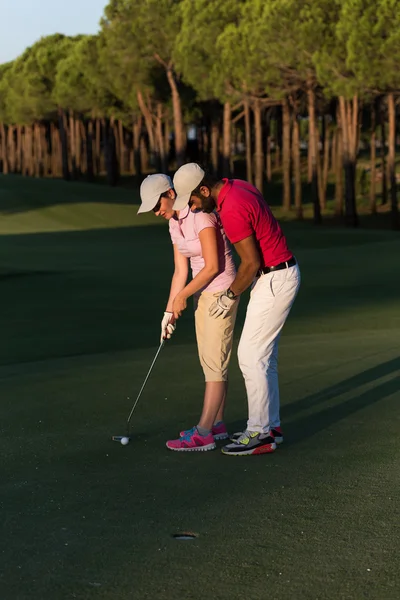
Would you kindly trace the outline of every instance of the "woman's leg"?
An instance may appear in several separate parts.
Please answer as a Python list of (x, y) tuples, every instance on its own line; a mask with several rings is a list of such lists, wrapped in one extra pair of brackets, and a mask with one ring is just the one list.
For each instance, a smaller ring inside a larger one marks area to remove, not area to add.
[(224, 381), (217, 382), (213, 381), (206, 382), (205, 389), (203, 408), (201, 416), (198, 425), (202, 428), (209, 430), (211, 430), (215, 422), (223, 419), (217, 417), (221, 412), (221, 407), (224, 403), (226, 382)]
[(233, 340), (233, 333), (238, 303), (233, 307), (231, 313), (225, 319), (210, 317), (209, 308), (215, 300), (216, 295), (211, 293), (203, 293), (200, 297), (196, 312), (196, 331), (198, 339), (199, 354), (200, 360), (205, 376), (206, 384), (202, 414), (199, 423), (200, 429), (211, 430), (214, 423), (223, 420), (223, 416), (227, 389), (227, 375)]
[(224, 415), (225, 405), (228, 389), (228, 381), (223, 382), (225, 385), (223, 397), (215, 420), (214, 424), (221, 422), (224, 420)]

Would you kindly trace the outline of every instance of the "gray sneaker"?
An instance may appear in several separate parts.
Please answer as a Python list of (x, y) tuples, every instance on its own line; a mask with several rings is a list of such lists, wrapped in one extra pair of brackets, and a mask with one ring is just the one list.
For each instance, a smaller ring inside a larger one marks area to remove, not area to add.
[[(276, 428), (272, 428), (270, 431), (270, 435), (274, 437), (276, 445), (278, 445), (284, 442), (283, 434), (280, 426)], [(233, 442), (237, 441), (237, 439), (245, 432), (236, 432), (230, 436), (230, 440)]]
[(271, 435), (248, 431), (246, 430), (233, 442), (222, 448), (222, 453), (228, 455), (233, 455), (237, 456), (241, 455), (262, 454), (274, 452), (277, 446), (275, 440)]

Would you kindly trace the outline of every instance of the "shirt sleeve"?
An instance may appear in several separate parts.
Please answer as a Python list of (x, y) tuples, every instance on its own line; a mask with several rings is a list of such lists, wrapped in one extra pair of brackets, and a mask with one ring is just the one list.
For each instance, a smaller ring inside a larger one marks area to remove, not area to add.
[(217, 218), (215, 214), (211, 213), (210, 214), (199, 211), (195, 213), (195, 232), (197, 237), (203, 229), (211, 227), (215, 229), (217, 228)]
[(235, 244), (252, 235), (254, 231), (252, 224), (252, 219), (247, 202), (243, 201), (244, 202), (236, 202), (231, 206), (229, 210), (223, 211), (220, 216), (221, 216), (222, 223), (225, 233), (232, 244)]

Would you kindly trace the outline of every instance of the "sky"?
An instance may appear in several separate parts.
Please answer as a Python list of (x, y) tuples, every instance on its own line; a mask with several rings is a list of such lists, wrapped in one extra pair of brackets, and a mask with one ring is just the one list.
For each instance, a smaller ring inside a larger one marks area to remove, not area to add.
[(67, 35), (86, 34), (92, 34), (97, 32), (99, 28), (99, 23), (108, 0), (0, 0), (0, 64), (14, 59), (22, 53), (26, 47), (31, 45), (41, 37), (56, 33), (62, 33)]

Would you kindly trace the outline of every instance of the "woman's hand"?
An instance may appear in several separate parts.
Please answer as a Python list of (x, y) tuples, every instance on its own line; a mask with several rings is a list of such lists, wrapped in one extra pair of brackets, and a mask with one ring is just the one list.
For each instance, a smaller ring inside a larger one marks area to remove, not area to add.
[(181, 316), (183, 311), (187, 308), (187, 298), (180, 293), (175, 297), (173, 304), (173, 308), (174, 318), (177, 319)]

